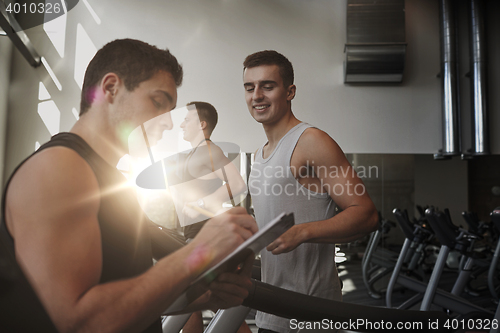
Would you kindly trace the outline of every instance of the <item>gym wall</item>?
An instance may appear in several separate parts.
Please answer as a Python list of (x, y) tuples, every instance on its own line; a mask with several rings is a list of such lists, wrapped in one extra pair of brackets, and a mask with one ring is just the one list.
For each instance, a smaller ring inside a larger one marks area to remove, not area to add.
[[(141, 1), (119, 0), (81, 0), (57, 26), (39, 26), (26, 31), (37, 51), (44, 56), (61, 84), (60, 91), (44, 68), (31, 68), (17, 50), (13, 50), (11, 63), (2, 56), (0, 63), (2, 74), (0, 92), (8, 87), (8, 119), (6, 137), (4, 175), (9, 175), (15, 166), (41, 143), (48, 141), (54, 132), (69, 130), (76, 120), (83, 71), (96, 49), (115, 38), (137, 38), (161, 47), (168, 47), (185, 67), (184, 85), (179, 90), (179, 107), (193, 100), (205, 100), (215, 105), (219, 112), (219, 123), (213, 135), (214, 140), (236, 142), (244, 151), (252, 152), (266, 140), (263, 130), (250, 116), (245, 103), (242, 82), (242, 63), (246, 55), (263, 49), (274, 49), (288, 56), (295, 68), (297, 95), (291, 106), (298, 118), (315, 125), (329, 133), (347, 153), (394, 154), (434, 154), (441, 146), (441, 101), (439, 79), (439, 32), (437, 0), (406, 0), (406, 38), (408, 45), (403, 83), (398, 85), (344, 85), (343, 80), (344, 47), (346, 36), (346, 0), (255, 0), (207, 1), (161, 0)], [(492, 152), (500, 155), (500, 132), (492, 130), (500, 127), (500, 96), (494, 92), (500, 89), (500, 64), (490, 61), (490, 119)], [(490, 19), (491, 25), (489, 40), (499, 40), (500, 26), (499, 20)], [(499, 42), (489, 44), (490, 59), (500, 59)], [(468, 59), (467, 50), (462, 47), (462, 63)], [(4, 81), (10, 67), (10, 84)], [(2, 45), (10, 41), (2, 41), (0, 51), (6, 52)], [(0, 99), (0, 114), (4, 100)], [(45, 88), (48, 94), (40, 94)], [(465, 132), (470, 130), (464, 125)]]

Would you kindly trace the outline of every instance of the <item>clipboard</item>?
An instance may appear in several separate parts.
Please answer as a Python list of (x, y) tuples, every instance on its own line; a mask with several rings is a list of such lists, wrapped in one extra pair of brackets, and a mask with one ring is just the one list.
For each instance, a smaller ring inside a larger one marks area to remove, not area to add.
[(244, 242), (236, 249), (217, 264), (200, 275), (177, 299), (172, 305), (165, 310), (163, 314), (167, 315), (181, 311), (207, 291), (210, 283), (216, 279), (221, 273), (226, 272), (235, 271), (240, 263), (241, 263), (252, 253), (257, 254), (268, 245), (294, 225), (294, 218), (293, 213), (288, 214), (282, 213)]

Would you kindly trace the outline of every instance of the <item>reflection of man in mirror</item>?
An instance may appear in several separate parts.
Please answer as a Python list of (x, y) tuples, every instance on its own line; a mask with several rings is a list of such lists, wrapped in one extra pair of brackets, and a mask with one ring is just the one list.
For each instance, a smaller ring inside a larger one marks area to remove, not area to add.
[(183, 228), (185, 239), (192, 239), (196, 235), (208, 218), (221, 212), (223, 202), (230, 202), (234, 206), (233, 197), (243, 192), (247, 188), (237, 169), (225, 155), (223, 151), (209, 139), (218, 121), (218, 115), (216, 110), (211, 104), (204, 102), (190, 102), (188, 106), (188, 112), (184, 120), (180, 125), (183, 131), (183, 139), (189, 142), (193, 148), (184, 158), (177, 171), (183, 183), (182, 190), (178, 192), (181, 196), (178, 206), (179, 219)]
[[(234, 207), (234, 197), (244, 191), (246, 186), (237, 169), (225, 155), (221, 149), (210, 140), (211, 135), (218, 121), (218, 115), (216, 110), (211, 104), (204, 102), (192, 102), (187, 104), (189, 111), (180, 126), (183, 131), (183, 139), (189, 142), (192, 148), (182, 160), (176, 174), (181, 177), (182, 185), (181, 190), (177, 192), (181, 197), (177, 203), (179, 220), (183, 226), (184, 236), (188, 241), (193, 239), (210, 217), (216, 214), (223, 208), (222, 203), (230, 201)], [(203, 321), (201, 312), (195, 312), (183, 328), (184, 333), (195, 333), (203, 331)]]

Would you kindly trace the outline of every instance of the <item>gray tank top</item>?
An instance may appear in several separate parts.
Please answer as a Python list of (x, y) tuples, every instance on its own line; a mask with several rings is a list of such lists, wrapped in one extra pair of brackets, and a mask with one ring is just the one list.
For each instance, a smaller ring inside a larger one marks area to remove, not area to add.
[[(282, 212), (294, 213), (296, 224), (328, 219), (334, 215), (335, 204), (328, 194), (310, 191), (296, 180), (291, 172), (290, 163), (293, 152), (300, 137), (304, 131), (312, 126), (305, 123), (300, 123), (290, 130), (279, 142), (275, 149), (267, 159), (262, 157), (262, 146), (257, 152), (248, 183), (258, 226), (262, 227)], [(286, 254), (275, 255), (264, 249), (261, 253), (262, 281), (286, 289), (309, 295), (335, 300), (342, 300), (341, 289), (334, 259), (335, 253), (335, 244), (303, 243), (294, 250)], [(279, 317), (258, 311), (256, 318), (257, 326), (279, 332), (285, 333), (298, 331), (290, 329), (289, 319)]]

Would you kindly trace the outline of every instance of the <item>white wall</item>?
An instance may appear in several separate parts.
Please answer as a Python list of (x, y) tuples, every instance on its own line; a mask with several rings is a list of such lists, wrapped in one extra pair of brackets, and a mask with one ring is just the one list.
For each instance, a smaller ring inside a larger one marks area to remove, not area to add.
[[(346, 33), (346, 0), (210, 0), (158, 0), (142, 1), (120, 0), (87, 0), (102, 22), (98, 25), (82, 1), (68, 13), (64, 41), (64, 57), (60, 56), (41, 26), (27, 31), (38, 52), (46, 58), (63, 86), (62, 92), (57, 89), (43, 68), (33, 69), (15, 50), (9, 104), (9, 122), (6, 172), (10, 173), (15, 165), (35, 149), (35, 142), (43, 143), (49, 139), (50, 135), (37, 113), (39, 81), (43, 81), (61, 113), (60, 131), (68, 131), (76, 120), (70, 109), (78, 108), (80, 90), (74, 79), (75, 64), (76, 48), (82, 44), (82, 38), (77, 39), (78, 24), (84, 29), (97, 49), (115, 38), (137, 38), (161, 47), (168, 47), (184, 66), (185, 72), (184, 84), (179, 91), (178, 106), (193, 100), (205, 100), (215, 105), (220, 115), (220, 121), (214, 133), (214, 140), (236, 142), (245, 151), (254, 151), (265, 139), (263, 130), (249, 115), (243, 98), (242, 77), (242, 63), (246, 55), (264, 49), (275, 49), (289, 57), (295, 67), (297, 94), (292, 106), (298, 118), (316, 125), (330, 134), (347, 153), (435, 153), (441, 146), (440, 86), (436, 75), (439, 71), (438, 9), (436, 0), (406, 0), (406, 34), (408, 48), (404, 82), (400, 85), (349, 86), (343, 84), (342, 71)], [(494, 151), (500, 154), (500, 148), (493, 139)]]

